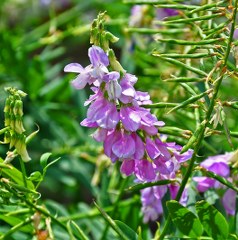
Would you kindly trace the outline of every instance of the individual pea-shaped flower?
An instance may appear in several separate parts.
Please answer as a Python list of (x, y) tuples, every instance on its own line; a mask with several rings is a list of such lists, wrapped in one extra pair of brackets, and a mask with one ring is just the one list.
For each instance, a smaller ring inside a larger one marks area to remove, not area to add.
[[(209, 157), (200, 164), (200, 166), (204, 167), (204, 168), (221, 176), (226, 178), (228, 177), (230, 173), (230, 169), (228, 163), (228, 161), (232, 155), (232, 153), (225, 153), (227, 154), (213, 156)], [(207, 177), (201, 177), (197, 176), (199, 177), (193, 177), (193, 179), (196, 183), (197, 181), (197, 188), (199, 192), (204, 192), (210, 188), (218, 188), (222, 185), (219, 182), (214, 179)]]
[(64, 71), (66, 72), (70, 72), (79, 73), (79, 75), (72, 81), (72, 85), (77, 89), (81, 89), (85, 87), (87, 83), (88, 84), (91, 85), (92, 83), (98, 87), (103, 80), (104, 75), (108, 73), (108, 71), (107, 67), (109, 64), (108, 56), (106, 54), (100, 47), (96, 46), (92, 46), (91, 48), (90, 46), (88, 53), (91, 64), (84, 68), (78, 63), (72, 63), (65, 66)]
[[(118, 123), (119, 121), (119, 114), (118, 112), (115, 104), (102, 97), (94, 101), (90, 106), (87, 112), (87, 119), (88, 123), (94, 124), (96, 123), (97, 124), (96, 126), (107, 129), (114, 129)], [(82, 122), (85, 123), (85, 120)], [(83, 124), (81, 123), (81, 125), (85, 125)]]

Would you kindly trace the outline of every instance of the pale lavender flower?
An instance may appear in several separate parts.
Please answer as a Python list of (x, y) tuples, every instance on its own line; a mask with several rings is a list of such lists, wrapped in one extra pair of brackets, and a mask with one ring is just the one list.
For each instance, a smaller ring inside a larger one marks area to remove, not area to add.
[(179, 12), (175, 9), (167, 8), (159, 8), (161, 9), (157, 9), (157, 14), (155, 15), (157, 15), (156, 19), (159, 20), (164, 20), (165, 18), (178, 15)]
[[(209, 157), (200, 164), (200, 165), (206, 169), (219, 175), (226, 178), (228, 177), (230, 173), (230, 169), (228, 163), (229, 158), (232, 156), (232, 153), (226, 153), (226, 154)], [(207, 177), (194, 177), (193, 179), (196, 183), (197, 181), (197, 187), (198, 191), (203, 192), (209, 189), (210, 188), (218, 188), (222, 185), (219, 182), (214, 179)]]
[(87, 83), (88, 84), (91, 85), (92, 83), (98, 87), (103, 80), (104, 75), (108, 73), (107, 65), (108, 66), (109, 65), (109, 61), (107, 56), (105, 52), (99, 47), (95, 46), (91, 46), (93, 47), (90, 47), (88, 53), (90, 60), (91, 64), (84, 68), (79, 64), (77, 63), (72, 63), (65, 66), (64, 71), (66, 72), (70, 72), (79, 73), (79, 75), (72, 81), (72, 85), (77, 89), (81, 89), (85, 87)]
[(152, 104), (152, 101), (150, 99), (150, 94), (149, 96), (148, 92), (136, 91), (135, 98), (136, 101), (138, 105), (143, 105)]
[(103, 77), (103, 79), (106, 83), (106, 87), (105, 88), (107, 92), (109, 101), (110, 100), (114, 100), (115, 101), (121, 96), (122, 90), (120, 84), (118, 82), (119, 77), (120, 79), (120, 74), (117, 72), (114, 71), (107, 74)]
[(137, 77), (134, 75), (127, 73), (122, 77), (122, 78), (120, 82), (121, 90), (122, 90), (121, 95), (119, 99), (122, 103), (126, 104), (130, 103), (134, 100), (136, 93), (136, 92), (133, 86), (137, 81)]
[(143, 211), (143, 222), (146, 223), (150, 221), (154, 221), (158, 219), (159, 216), (163, 214), (163, 208), (161, 199), (162, 199), (165, 193), (161, 193), (161, 195), (157, 194), (161, 191), (158, 190), (158, 187), (149, 187), (151, 188), (146, 188), (142, 190), (141, 191), (142, 213)]
[(156, 175), (153, 164), (149, 160), (145, 159), (140, 159), (142, 160), (137, 160), (135, 163), (135, 175), (138, 180), (143, 182), (147, 182), (154, 181), (156, 179)]
[(228, 189), (223, 196), (222, 201), (224, 207), (227, 214), (231, 215), (235, 215), (236, 205), (236, 192), (234, 190), (230, 189)]
[(136, 111), (138, 109), (136, 109), (132, 106), (129, 107), (125, 106), (126, 107), (121, 107), (120, 112), (120, 120), (121, 120), (124, 127), (127, 131), (131, 131), (133, 132), (139, 129), (139, 128), (141, 124), (141, 119), (140, 112)]

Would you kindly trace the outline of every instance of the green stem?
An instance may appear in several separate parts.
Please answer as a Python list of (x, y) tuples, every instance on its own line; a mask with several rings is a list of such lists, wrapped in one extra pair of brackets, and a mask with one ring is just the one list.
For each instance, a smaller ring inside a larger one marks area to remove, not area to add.
[[(128, 178), (124, 179), (123, 180), (123, 181), (121, 185), (120, 186), (119, 193), (116, 200), (113, 205), (114, 206), (113, 209), (111, 216), (113, 218), (114, 218), (118, 208), (118, 206), (124, 192), (124, 189), (128, 181)], [(109, 224), (107, 224), (101, 237), (101, 240), (107, 239), (106, 238), (106, 236), (109, 228)]]
[[(238, 0), (235, 1), (235, 6), (232, 18), (232, 24), (229, 38), (223, 64), (221, 67), (221, 72), (220, 76), (216, 81), (215, 83), (213, 95), (210, 102), (208, 110), (206, 114), (205, 121), (205, 123), (198, 137), (197, 143), (194, 149), (194, 153), (193, 154), (188, 168), (183, 179), (180, 187), (178, 191), (177, 195), (175, 199), (177, 201), (179, 201), (181, 197), (187, 183), (192, 173), (194, 165), (196, 158), (197, 155), (204, 136), (205, 128), (206, 128), (214, 108), (217, 95), (224, 76), (224, 68), (226, 67), (231, 47), (231, 45), (235, 28), (235, 22), (237, 10), (237, 6)], [(162, 232), (159, 238), (161, 240), (163, 240), (165, 236), (169, 226), (171, 222), (171, 217), (168, 217), (166, 221)]]
[(20, 163), (22, 175), (23, 179), (24, 187), (27, 188), (27, 179), (26, 181), (27, 178), (25, 165), (22, 159), (21, 158), (20, 156)]

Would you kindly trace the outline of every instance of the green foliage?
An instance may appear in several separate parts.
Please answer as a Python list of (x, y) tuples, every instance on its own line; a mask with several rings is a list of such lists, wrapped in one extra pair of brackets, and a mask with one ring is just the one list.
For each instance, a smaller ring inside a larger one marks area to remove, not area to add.
[[(211, 198), (214, 188), (203, 195), (190, 196), (189, 209), (178, 203), (184, 189), (194, 172), (214, 179), (237, 192), (237, 183), (196, 166), (201, 161), (207, 156), (223, 152), (230, 152), (237, 148), (238, 127), (237, 122), (237, 40), (233, 37), (236, 26), (237, 1), (191, 1), (173, 0), (165, 1), (133, 0), (83, 1), (71, 0), (53, 1), (47, 6), (41, 5), (41, 1), (10, 1), (0, 1), (1, 20), (0, 25), (0, 113), (6, 112), (0, 116), (0, 135), (4, 136), (0, 146), (0, 239), (39, 239), (45, 233), (49, 239), (93, 239), (97, 240), (118, 239), (162, 239), (168, 234), (172, 237), (210, 239), (237, 239), (237, 211), (234, 217), (225, 215), (219, 201), (223, 192), (219, 192)], [(64, 75), (62, 68), (68, 63), (74, 61), (86, 66), (91, 24), (100, 12), (102, 18), (98, 28), (104, 23), (105, 31), (95, 32), (95, 36), (91, 37), (91, 42), (99, 45), (108, 50), (113, 68), (121, 72), (127, 71), (137, 75), (139, 80), (136, 86), (138, 90), (150, 92), (154, 103), (143, 107), (150, 108), (159, 119), (166, 122), (166, 126), (159, 129), (160, 134), (166, 134), (169, 140), (177, 142), (184, 146), (183, 151), (193, 147), (194, 151), (193, 159), (181, 171), (182, 183), (173, 178), (149, 183), (133, 183), (133, 178), (124, 179), (119, 173), (119, 166), (111, 164), (103, 153), (102, 146), (90, 138), (90, 132), (79, 125), (86, 115), (84, 103), (89, 94), (89, 88), (77, 92), (69, 85), (73, 75)], [(167, 212), (160, 219), (160, 227), (142, 223), (141, 205), (138, 191), (150, 187), (177, 183), (181, 185), (175, 200), (167, 202), (169, 216), (166, 221)], [(131, 23), (130, 8), (136, 4), (144, 5), (144, 11), (134, 27)], [(178, 14), (164, 19), (156, 19), (156, 11), (166, 8), (177, 9)], [(231, 171), (233, 176), (237, 175), (237, 155), (231, 160)], [(12, 104), (4, 108), (5, 100), (9, 97), (6, 88), (10, 91)], [(170, 224), (171, 219), (179, 232), (167, 231)], [(27, 152), (32, 160), (26, 164), (21, 159), (29, 160)], [(204, 197), (217, 208), (204, 201), (200, 201)], [(98, 205), (93, 206), (93, 199)]]
[(229, 232), (229, 228), (227, 222), (221, 213), (216, 209), (215, 208), (204, 201), (199, 201), (201, 202), (196, 203), (196, 210), (200, 220), (207, 234), (214, 239), (227, 239)]
[(169, 211), (170, 217), (171, 215), (172, 220), (176, 226), (183, 234), (192, 238), (197, 238), (201, 236), (203, 232), (203, 226), (195, 215), (185, 207), (178, 203), (177, 201), (172, 200), (168, 202), (167, 203), (167, 207)]

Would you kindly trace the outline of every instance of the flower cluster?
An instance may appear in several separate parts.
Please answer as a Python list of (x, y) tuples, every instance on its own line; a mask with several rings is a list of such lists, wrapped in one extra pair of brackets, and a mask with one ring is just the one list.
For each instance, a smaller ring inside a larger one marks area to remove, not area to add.
[[(84, 68), (79, 63), (72, 63), (67, 65), (64, 69), (65, 72), (74, 72), (80, 74), (72, 81), (72, 85), (77, 89), (83, 89), (87, 84), (91, 86), (93, 93), (85, 103), (85, 105), (90, 105), (87, 112), (87, 117), (81, 123), (82, 126), (96, 129), (92, 136), (96, 141), (103, 142), (105, 154), (110, 158), (112, 162), (121, 161), (121, 172), (127, 176), (134, 174), (139, 182), (146, 182), (155, 181), (159, 179), (166, 179), (175, 178), (176, 172), (180, 167), (180, 164), (190, 158), (192, 154), (191, 150), (184, 153), (180, 154), (182, 147), (172, 142), (165, 142), (166, 139), (158, 135), (158, 128), (164, 126), (164, 122), (160, 121), (147, 109), (141, 105), (151, 103), (150, 97), (147, 92), (136, 91), (134, 86), (137, 81), (137, 77), (128, 73), (113, 71), (109, 71), (111, 68), (108, 56), (104, 50), (97, 46), (93, 45), (89, 49), (88, 53), (91, 64)], [(159, 201), (153, 202), (151, 199), (151, 194), (147, 193), (148, 189), (142, 192), (142, 199), (145, 216), (145, 220), (150, 219), (154, 220), (154, 215), (158, 215), (161, 211), (157, 204)], [(158, 196), (157, 190), (152, 190), (156, 199), (161, 199), (167, 190), (167, 186), (164, 189)], [(149, 208), (156, 204), (156, 209), (152, 217)], [(176, 187), (171, 186), (171, 191), (175, 191)], [(160, 187), (156, 187), (152, 189), (160, 189)]]
[(5, 128), (4, 139), (4, 144), (8, 144), (9, 142), (9, 149), (13, 148), (13, 146), (16, 150), (16, 152), (12, 151), (7, 151), (7, 156), (5, 160), (5, 163), (11, 162), (16, 156), (18, 154), (20, 155), (23, 161), (27, 162), (31, 160), (31, 159), (28, 154), (26, 147), (26, 139), (25, 130), (23, 124), (23, 105), (22, 98), (26, 96), (27, 95), (23, 92), (14, 88), (9, 88), (4, 89), (9, 93), (9, 97), (6, 100), (5, 106), (4, 109), (4, 115), (5, 119), (4, 124)]
[[(221, 184), (221, 183), (214, 179), (209, 177), (197, 176), (198, 177), (193, 177), (193, 181), (197, 182), (197, 190), (202, 193), (203, 193), (212, 188), (217, 190), (222, 189), (224, 189), (222, 199), (222, 203), (225, 209), (226, 213), (230, 215), (234, 215), (235, 213), (236, 192), (234, 190), (230, 189), (226, 189), (224, 185)], [(202, 167), (214, 173), (231, 181), (233, 180), (230, 176), (230, 168), (228, 164), (229, 163), (229, 159), (232, 157), (233, 153), (225, 153), (227, 154), (213, 156), (209, 157), (203, 161), (200, 165)]]
[(91, 64), (84, 68), (79, 63), (72, 63), (67, 65), (63, 70), (67, 72), (75, 72), (80, 74), (72, 81), (72, 85), (77, 89), (83, 89), (87, 84), (92, 85), (92, 90), (94, 93), (85, 103), (85, 105), (90, 105), (87, 112), (87, 118), (82, 121), (80, 125), (91, 128), (97, 128), (92, 136), (97, 141), (103, 141), (105, 154), (110, 158), (113, 163), (117, 161), (122, 161), (121, 170), (125, 175), (135, 174), (138, 179), (142, 181), (152, 181), (156, 179), (157, 172), (164, 174), (169, 174), (178, 170), (180, 163), (188, 159), (191, 155), (190, 151), (180, 155), (181, 146), (163, 141), (157, 136), (158, 128), (164, 125), (164, 122), (160, 121), (147, 109), (140, 105), (151, 103), (148, 93), (135, 90), (134, 85), (138, 79), (135, 76), (125, 72), (122, 77), (119, 72), (108, 70), (109, 66), (109, 60), (107, 55), (99, 46), (92, 46), (88, 52)]

